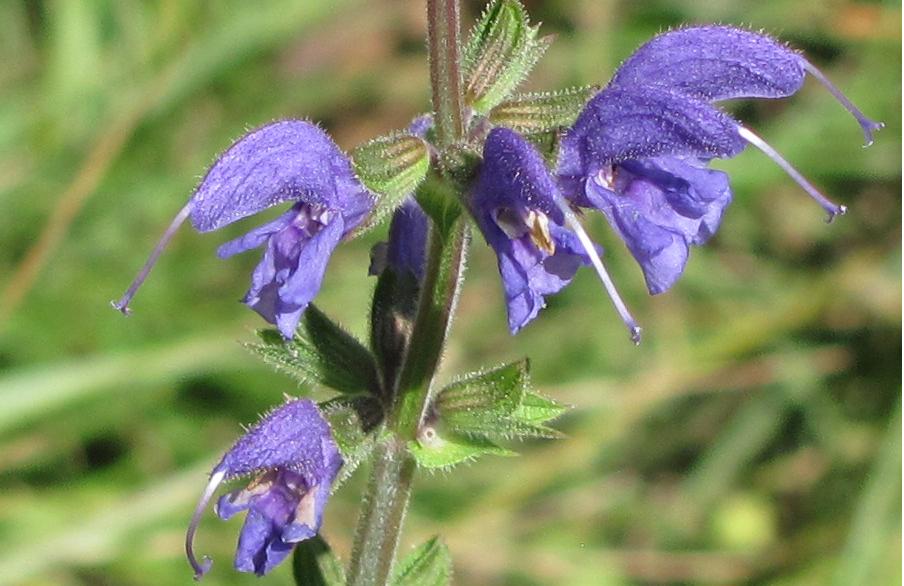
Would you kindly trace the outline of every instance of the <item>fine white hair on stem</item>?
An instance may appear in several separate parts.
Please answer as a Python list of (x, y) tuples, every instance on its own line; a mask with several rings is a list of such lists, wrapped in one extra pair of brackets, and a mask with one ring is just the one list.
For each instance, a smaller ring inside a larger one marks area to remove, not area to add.
[(632, 340), (635, 345), (639, 345), (641, 340), (641, 329), (637, 324), (617, 290), (600, 257), (593, 243), (576, 216), (563, 197), (559, 196), (554, 198), (557, 205), (564, 215), (567, 224), (574, 231), (585, 250), (608, 295), (612, 301), (616, 310), (629, 331)]
[(749, 129), (738, 125), (737, 133), (745, 140), (757, 148), (765, 154), (780, 167), (818, 203), (825, 209), (828, 214), (827, 222), (831, 223), (837, 216), (845, 214), (847, 210), (846, 206), (836, 204), (828, 199), (770, 145)]
[(196, 532), (201, 519), (213, 495), (225, 477), (225, 470), (220, 470), (213, 473), (197, 505), (192, 517), (186, 534), (185, 543), (185, 550), (187, 558), (194, 571), (194, 577), (196, 581), (201, 579), (211, 568), (212, 562), (207, 556), (203, 556), (200, 563), (195, 555), (193, 545), (194, 536)]
[(127, 290), (119, 300), (111, 303), (114, 307), (127, 316), (130, 313), (129, 304), (137, 291), (143, 283), (169, 242), (184, 222), (188, 217), (193, 207), (192, 202), (189, 202), (179, 211), (157, 243), (143, 266), (132, 282)]

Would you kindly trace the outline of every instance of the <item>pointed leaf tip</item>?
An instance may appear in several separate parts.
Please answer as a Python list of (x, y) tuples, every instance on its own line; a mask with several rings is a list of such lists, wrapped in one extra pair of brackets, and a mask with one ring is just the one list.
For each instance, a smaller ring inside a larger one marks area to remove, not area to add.
[(401, 561), (390, 582), (391, 586), (446, 586), (451, 583), (452, 571), (452, 562), (450, 552), (438, 535), (418, 547)]
[(500, 0), (490, 4), (474, 28), (464, 51), (464, 83), (466, 100), (478, 113), (486, 113), (503, 100), (525, 79), (552, 41), (552, 37), (537, 38), (538, 27), (531, 25), (525, 8), (516, 0)]

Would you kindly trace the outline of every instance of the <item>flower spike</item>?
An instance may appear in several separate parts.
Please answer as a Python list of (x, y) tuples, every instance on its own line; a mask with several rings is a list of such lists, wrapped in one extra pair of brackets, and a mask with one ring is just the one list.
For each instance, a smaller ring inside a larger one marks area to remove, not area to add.
[(845, 214), (847, 210), (846, 206), (833, 203), (829, 200), (772, 147), (761, 138), (746, 127), (738, 125), (738, 134), (744, 139), (764, 153), (780, 167), (818, 203), (825, 209), (828, 214), (827, 223), (831, 223), (837, 216)]

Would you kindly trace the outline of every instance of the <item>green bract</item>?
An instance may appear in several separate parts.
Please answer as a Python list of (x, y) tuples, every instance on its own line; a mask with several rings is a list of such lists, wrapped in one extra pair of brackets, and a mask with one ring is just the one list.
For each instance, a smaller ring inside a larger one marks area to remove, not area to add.
[(279, 370), (290, 375), (303, 384), (324, 386), (346, 394), (356, 395), (365, 394), (379, 395), (379, 380), (373, 356), (365, 347), (312, 304), (304, 314), (294, 339), (286, 340), (275, 330), (266, 329), (257, 331), (261, 343), (245, 343), (245, 347)]
[(445, 586), (451, 583), (452, 571), (452, 560), (447, 546), (441, 541), (439, 537), (435, 536), (417, 548), (401, 561), (390, 582), (391, 586)]
[(499, 0), (489, 5), (476, 25), (464, 50), (464, 97), (468, 105), (480, 114), (485, 114), (509, 95), (527, 76), (551, 43), (551, 37), (537, 38), (539, 26), (531, 26), (528, 15), (521, 3), (515, 0)]
[(358, 231), (360, 233), (374, 226), (387, 217), (401, 202), (404, 198), (412, 194), (425, 177), (430, 167), (430, 150), (426, 141), (414, 135), (402, 133), (396, 133), (374, 139), (356, 147), (351, 154), (352, 163), (356, 175), (367, 188), (380, 196), (370, 217)]
[(428, 468), (444, 468), (473, 459), (483, 454), (514, 455), (512, 451), (496, 443), (501, 441), (534, 437), (556, 438), (559, 433), (543, 424), (562, 414), (567, 408), (530, 390), (528, 361), (524, 360), (471, 375), (448, 386), (439, 392), (426, 424), (421, 428), (417, 441), (409, 444), (420, 466)]
[(572, 126), (588, 100), (601, 88), (597, 86), (583, 86), (558, 91), (520, 94), (499, 104), (490, 111), (489, 119), (493, 124), (503, 126), (525, 134), (532, 134), (563, 129)]

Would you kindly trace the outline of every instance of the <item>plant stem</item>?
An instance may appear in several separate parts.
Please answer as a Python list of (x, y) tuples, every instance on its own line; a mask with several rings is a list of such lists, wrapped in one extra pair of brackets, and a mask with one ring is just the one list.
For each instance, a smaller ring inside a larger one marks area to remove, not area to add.
[(375, 449), (371, 474), (362, 505), (354, 541), (353, 556), (348, 576), (348, 584), (356, 586), (381, 586), (387, 583), (392, 569), (401, 528), (409, 499), (415, 466), (413, 459), (408, 455), (406, 447), (398, 438), (390, 436)]
[(460, 288), (469, 240), (467, 222), (460, 217), (445, 236), (435, 224), (431, 230), (429, 256), (410, 344), (416, 350), (407, 352), (402, 364), (401, 382), (395, 392), (400, 393), (385, 428), (385, 437), (374, 451), (371, 475), (360, 510), (347, 583), (351, 586), (382, 586), (387, 584), (392, 568), (416, 465), (406, 446), (407, 442), (415, 440), (419, 423), (429, 402), (433, 381), (450, 327)]
[[(434, 377), (440, 361), (459, 293), (469, 239), (468, 227), (453, 193), (443, 214), (432, 215), (428, 256), (410, 339), (399, 366), (399, 379), (390, 392), (392, 402), (381, 440), (373, 453), (371, 474), (360, 511), (347, 583), (351, 586), (385, 586), (390, 578), (416, 466), (414, 459), (408, 452), (407, 443), (415, 440), (419, 424), (429, 403)], [(456, 143), (464, 134), (463, 102), (461, 92), (459, 23), (460, 11), (458, 0), (427, 0), (430, 71), (437, 147), (442, 150)]]
[(432, 101), (435, 117), (435, 125), (438, 147), (443, 148), (453, 143), (464, 135), (463, 100), (461, 90), (462, 84), (460, 66), (460, 9), (458, 0), (427, 0), (428, 26), (428, 40), (432, 94)]

